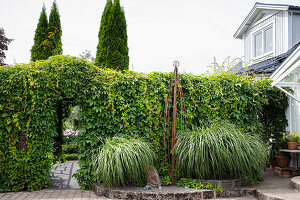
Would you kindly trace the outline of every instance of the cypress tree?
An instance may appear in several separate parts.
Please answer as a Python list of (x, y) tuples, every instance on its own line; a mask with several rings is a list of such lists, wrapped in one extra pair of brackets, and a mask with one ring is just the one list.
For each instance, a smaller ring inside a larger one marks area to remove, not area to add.
[(46, 59), (50, 56), (49, 47), (50, 44), (48, 38), (48, 22), (47, 18), (45, 5), (43, 5), (42, 11), (40, 16), (38, 24), (35, 32), (34, 43), (31, 50), (31, 60), (33, 61)]
[(108, 20), (109, 20), (111, 8), (112, 6), (112, 2), (111, 0), (107, 0), (107, 2), (104, 10), (102, 16), (101, 20), (100, 29), (98, 34), (99, 42), (98, 41), (96, 56), (95, 60), (95, 64), (99, 66), (103, 64), (105, 60), (104, 57), (105, 55), (104, 51), (105, 43), (104, 41), (105, 35), (109, 34), (108, 30), (109, 30), (108, 26), (109, 26)]
[(49, 17), (48, 32), (48, 36), (50, 40), (51, 44), (50, 49), (51, 56), (54, 55), (60, 55), (63, 53), (62, 46), (61, 38), (62, 34), (60, 18), (59, 12), (56, 3), (56, 1), (54, 1), (52, 5), (52, 7), (51, 12)]
[(100, 28), (98, 36), (99, 40), (95, 62), (99, 66), (121, 70), (127, 70), (129, 66), (129, 61), (127, 39), (127, 28), (124, 10), (121, 8), (119, 0), (114, 0), (114, 2), (108, 0), (102, 16)]

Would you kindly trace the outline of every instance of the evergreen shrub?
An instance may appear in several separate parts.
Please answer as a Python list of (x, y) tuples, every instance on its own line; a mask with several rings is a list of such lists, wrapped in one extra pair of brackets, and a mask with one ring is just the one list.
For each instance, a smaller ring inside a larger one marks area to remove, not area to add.
[(42, 10), (37, 27), (35, 33), (34, 40), (34, 44), (31, 49), (31, 60), (33, 61), (40, 60), (44, 60), (48, 58), (51, 54), (50, 53), (50, 41), (48, 37), (48, 21), (47, 17), (46, 10), (45, 6), (43, 6)]
[(51, 11), (49, 17), (48, 32), (48, 36), (50, 39), (50, 50), (51, 56), (56, 55), (61, 55), (63, 52), (61, 39), (62, 33), (60, 18), (59, 12), (57, 6), (56, 1), (54, 1), (52, 5)]
[[(78, 155), (80, 168), (76, 176), (83, 189), (89, 189), (92, 183), (96, 182), (91, 159), (91, 151), (100, 147), (106, 137), (127, 135), (142, 136), (152, 144), (153, 150), (162, 160), (164, 155), (162, 126), (165, 102), (172, 73), (159, 73), (155, 72), (148, 74), (129, 71), (120, 72), (109, 69), (102, 69), (80, 58), (65, 56), (52, 56), (48, 60), (32, 62), (27, 64), (6, 66), (0, 66), (0, 168), (0, 190), (37, 190), (49, 185), (49, 177), (53, 156), (53, 139), (57, 135), (59, 118), (66, 115), (69, 109), (64, 109), (65, 114), (61, 115), (57, 112), (58, 105), (68, 101), (71, 107), (80, 106), (78, 118), (74, 129), (79, 131), (78, 139), (79, 149)], [(285, 113), (284, 105), (287, 100), (285, 95), (270, 86), (270, 80), (266, 78), (257, 79), (250, 77), (223, 73), (210, 76), (197, 76), (185, 73), (180, 75), (187, 111), (187, 128), (198, 127), (216, 119), (225, 119), (241, 128), (246, 132), (263, 135), (264, 127), (259, 118), (260, 114), (265, 111), (264, 106), (272, 103), (273, 108), (277, 109), (277, 113)], [(285, 116), (281, 115), (282, 122), (277, 128), (275, 123), (271, 123), (276, 127), (276, 133), (284, 130), (286, 122)], [(28, 149), (19, 147), (20, 133), (24, 133)], [(158, 167), (163, 173), (164, 165)], [(276, 99), (276, 101), (270, 101), (270, 96)], [(272, 116), (264, 115), (270, 120), (272, 120)], [(280, 95), (269, 95), (275, 93)]]
[(43, 5), (42, 11), (39, 20), (35, 33), (34, 40), (34, 44), (31, 49), (31, 60), (33, 61), (42, 60), (46, 60), (48, 57), (56, 55), (61, 55), (63, 51), (62, 48), (62, 44), (61, 39), (62, 33), (61, 26), (60, 17), (56, 3), (54, 0), (49, 18), (49, 24), (48, 22), (45, 5)]
[(98, 42), (96, 56), (95, 60), (95, 64), (104, 68), (109, 68), (116, 69), (121, 71), (124, 70), (128, 70), (129, 66), (128, 46), (127, 41), (127, 28), (124, 9), (120, 6), (120, 0), (108, 0), (101, 18), (101, 23), (98, 36), (99, 40)]

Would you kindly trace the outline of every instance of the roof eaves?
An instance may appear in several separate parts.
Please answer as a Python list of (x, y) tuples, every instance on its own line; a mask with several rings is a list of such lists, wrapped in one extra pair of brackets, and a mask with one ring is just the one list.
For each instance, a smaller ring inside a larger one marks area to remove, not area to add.
[(246, 25), (247, 27), (247, 22), (248, 22), (250, 18), (253, 14), (257, 7), (257, 4), (259, 4), (257, 1), (254, 6), (248, 14), (242, 23), (239, 27), (237, 31), (235, 33), (233, 37), (236, 39), (241, 39), (241, 34), (240, 34), (245, 27)]
[(248, 14), (244, 20), (235, 33), (233, 37), (236, 39), (242, 39), (242, 34), (247, 28), (250, 24), (249, 23), (250, 19), (253, 17), (254, 13), (255, 13), (260, 9), (278, 10), (287, 10), (292, 6), (285, 4), (268, 4), (257, 2), (256, 2), (254, 6)]
[(290, 5), (288, 11), (294, 13), (300, 13), (300, 7), (298, 6), (296, 6)]

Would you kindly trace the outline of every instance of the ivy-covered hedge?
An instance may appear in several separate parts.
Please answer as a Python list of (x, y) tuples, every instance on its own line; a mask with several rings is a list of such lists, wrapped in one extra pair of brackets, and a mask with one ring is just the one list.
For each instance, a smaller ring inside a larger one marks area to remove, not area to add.
[[(0, 74), (0, 163), (0, 190), (35, 190), (49, 185), (49, 174), (52, 161), (53, 139), (57, 134), (58, 115), (57, 106), (64, 101), (70, 101), (72, 106), (80, 105), (79, 120), (77, 126), (79, 130), (79, 160), (80, 169), (76, 176), (83, 188), (89, 188), (91, 183), (95, 180), (91, 166), (90, 152), (99, 146), (107, 136), (120, 135), (140, 135), (148, 139), (152, 143), (153, 149), (159, 155), (163, 153), (162, 128), (164, 106), (170, 80), (172, 73), (153, 73), (147, 74), (128, 71), (120, 72), (109, 70), (101, 69), (80, 58), (65, 56), (54, 56), (45, 61), (32, 62), (28, 64), (0, 67)], [(264, 125), (258, 121), (264, 119), (271, 120), (272, 116), (262, 114), (269, 102), (274, 102), (270, 107), (277, 109), (276, 115), (284, 122), (276, 126), (276, 133), (283, 131), (286, 124), (283, 102), (287, 101), (285, 95), (270, 86), (270, 80), (245, 77), (224, 73), (211, 76), (195, 76), (191, 74), (180, 74), (187, 111), (187, 124), (189, 128), (202, 125), (214, 120), (225, 119), (230, 121), (247, 131), (259, 134), (264, 133)], [(21, 132), (25, 134), (28, 149), (19, 150), (19, 136)], [(162, 164), (161, 170), (165, 169)]]
[[(77, 104), (85, 104), (82, 99), (86, 99), (87, 88), (91, 87), (91, 81), (96, 68), (88, 63), (84, 60), (77, 58), (65, 56), (52, 57), (45, 61), (39, 61), (26, 64), (11, 66), (2, 66), (0, 69), (0, 158), (0, 191), (38, 190), (51, 184), (49, 176), (53, 157), (53, 138), (58, 135), (56, 126), (58, 121), (57, 110), (57, 104), (65, 99), (74, 99), (72, 103)], [(26, 138), (26, 146), (24, 149), (24, 140), (21, 139), (20, 133), (24, 133)]]

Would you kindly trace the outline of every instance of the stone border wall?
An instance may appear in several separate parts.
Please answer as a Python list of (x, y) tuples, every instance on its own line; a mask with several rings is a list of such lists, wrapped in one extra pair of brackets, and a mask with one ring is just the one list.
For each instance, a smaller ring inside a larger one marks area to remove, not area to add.
[(158, 200), (181, 199), (210, 199), (218, 197), (236, 197), (255, 194), (255, 189), (247, 188), (241, 188), (249, 185), (249, 181), (244, 179), (236, 179), (234, 180), (197, 180), (206, 185), (209, 181), (214, 185), (218, 185), (222, 187), (224, 193), (218, 194), (211, 190), (205, 190), (203, 189), (199, 190), (187, 188), (171, 186), (163, 186), (161, 190), (159, 189), (144, 190), (140, 187), (132, 187), (110, 188), (106, 188), (99, 184), (93, 184), (93, 191), (99, 196), (104, 196), (108, 198), (121, 199), (147, 199), (152, 200), (160, 199)]
[(216, 198), (216, 194), (214, 191), (208, 190), (199, 190), (187, 188), (183, 188), (171, 186), (164, 186), (161, 190), (159, 189), (143, 190), (139, 188), (135, 187), (129, 188), (131, 187), (117, 188), (105, 188), (98, 184), (94, 184), (93, 186), (93, 190), (98, 196), (102, 196), (113, 199), (128, 199), (135, 200), (142, 199), (153, 200), (157, 200), (190, 199), (211, 199)]

